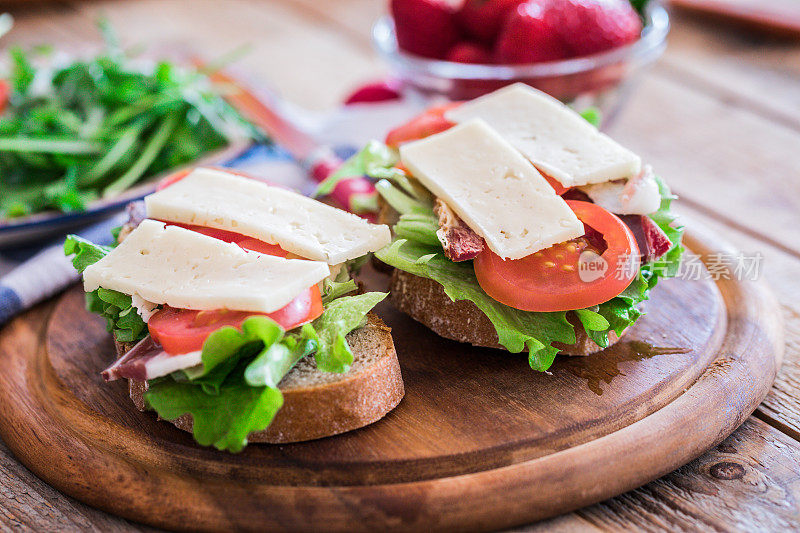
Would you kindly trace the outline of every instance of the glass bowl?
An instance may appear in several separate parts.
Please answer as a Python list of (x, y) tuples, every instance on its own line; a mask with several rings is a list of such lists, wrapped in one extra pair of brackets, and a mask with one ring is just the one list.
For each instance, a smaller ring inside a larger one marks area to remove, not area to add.
[(474, 98), (515, 82), (526, 83), (578, 108), (596, 106), (602, 111), (606, 123), (618, 110), (625, 91), (643, 70), (663, 53), (669, 28), (669, 15), (659, 2), (652, 2), (645, 15), (645, 25), (640, 39), (632, 44), (594, 55), (542, 63), (513, 65), (469, 64), (430, 59), (404, 52), (398, 48), (393, 20), (388, 16), (381, 17), (373, 27), (372, 35), (374, 46), (403, 84), (403, 91), (430, 99), (465, 100)]

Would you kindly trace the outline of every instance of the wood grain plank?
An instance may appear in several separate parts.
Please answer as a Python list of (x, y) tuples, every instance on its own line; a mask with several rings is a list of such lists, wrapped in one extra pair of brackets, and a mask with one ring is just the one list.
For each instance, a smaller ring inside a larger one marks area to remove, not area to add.
[(82, 19), (68, 4), (55, 3), (21, 5), (13, 6), (7, 10), (14, 16), (14, 24), (9, 33), (3, 36), (3, 42), (6, 46), (10, 43), (24, 47), (48, 43), (61, 43), (73, 46), (80, 45), (82, 41), (82, 36), (70, 30), (71, 26)]
[(638, 153), (661, 174), (680, 195), (719, 214), (723, 218), (731, 218), (759, 233), (766, 240), (773, 240), (788, 249), (800, 252), (800, 225), (796, 224), (800, 206), (800, 159), (789, 155), (800, 152), (800, 134), (714, 96), (697, 92), (663, 76), (652, 76), (645, 79), (612, 129), (610, 134)]
[(250, 51), (235, 64), (240, 70), (248, 73), (258, 82), (272, 88), (288, 100), (311, 109), (333, 108), (360, 80), (382, 75), (384, 68), (368, 48), (354, 43), (351, 38), (319, 19), (313, 19), (279, 2), (252, 2), (244, 0), (228, 0), (222, 7), (216, 0), (199, 0), (191, 3), (191, 9), (181, 0), (142, 0), (135, 2), (116, 2), (112, 0), (74, 4), (87, 21), (105, 13), (125, 43), (159, 43), (159, 47), (195, 52), (210, 58), (218, 57), (243, 45), (250, 45)]
[[(659, 73), (701, 92), (711, 93), (729, 102), (734, 101), (769, 119), (800, 129), (800, 92), (795, 89), (800, 74), (800, 46), (795, 42), (778, 40), (742, 31), (727, 25), (708, 23), (679, 12), (672, 14), (672, 25), (667, 52), (656, 69)], [(347, 32), (353, 40), (371, 46), (370, 29), (376, 19), (387, 12), (386, 2), (371, 0), (338, 0), (332, 9), (330, 3), (323, 3), (313, 0), (279, 0), (329, 23), (343, 32)]]
[(797, 474), (797, 466), (800, 462), (800, 444), (761, 421), (751, 417), (742, 427), (710, 452), (683, 467), (644, 487), (621, 496), (576, 512), (579, 517), (604, 530), (623, 530), (638, 529), (650, 531), (790, 531), (800, 528), (800, 478)]
[(157, 531), (151, 528), (139, 525), (92, 508), (60, 493), (33, 475), (14, 458), (4, 444), (0, 440), (0, 531), (6, 532), (27, 531), (34, 530), (44, 532), (75, 531), (106, 531), (110, 533), (137, 531)]
[(667, 52), (658, 67), (659, 71), (682, 83), (689, 85), (702, 92), (711, 92), (729, 101), (734, 101), (772, 120), (800, 128), (800, 91), (796, 91), (800, 75), (800, 45), (797, 41), (779, 40), (748, 32), (729, 25), (700, 20), (687, 14), (677, 12), (672, 14), (672, 25)]
[(761, 275), (773, 288), (782, 310), (785, 328), (785, 349), (783, 366), (769, 394), (756, 412), (759, 416), (785, 433), (800, 441), (800, 286), (797, 282), (797, 274), (800, 270), (800, 259), (779, 249), (765, 243), (761, 240), (734, 230), (719, 221), (693, 209), (683, 206), (678, 202), (678, 211), (710, 227), (723, 238), (729, 241), (746, 254), (763, 253), (763, 269)]

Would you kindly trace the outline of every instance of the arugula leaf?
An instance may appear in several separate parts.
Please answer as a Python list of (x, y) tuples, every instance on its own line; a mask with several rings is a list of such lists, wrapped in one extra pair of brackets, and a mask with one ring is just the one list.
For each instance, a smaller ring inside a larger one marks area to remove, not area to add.
[(324, 313), (311, 324), (304, 327), (302, 331), (303, 336), (313, 340), (319, 344), (315, 356), (317, 366), (321, 371), (343, 373), (348, 371), (353, 359), (353, 355), (344, 339), (347, 334), (363, 325), (367, 314), (371, 310), (386, 297), (388, 293), (371, 292), (358, 295), (342, 297), (329, 303)]
[(11, 84), (15, 92), (23, 95), (27, 94), (29, 88), (35, 78), (36, 70), (29, 59), (27, 55), (19, 46), (14, 46), (9, 51), (11, 57), (12, 63)]
[(245, 137), (260, 141), (265, 139), (223, 99), (221, 86), (210, 83), (207, 71), (162, 62), (143, 70), (111, 35), (109, 25), (101, 23), (101, 29), (107, 38), (107, 49), (91, 57), (74, 59), (63, 65), (39, 66), (40, 47), (27, 50), (16, 47), (9, 50), (11, 69), (9, 80), (12, 91), (0, 122), (0, 218), (17, 217), (44, 210), (80, 211), (103, 193), (114, 194), (148, 177), (197, 160), (207, 153), (224, 147), (233, 139)]
[(349, 158), (332, 174), (321, 183), (313, 194), (314, 197), (324, 196), (330, 194), (339, 182), (345, 179), (360, 176), (366, 176), (378, 179), (391, 178), (397, 176), (404, 176), (404, 172), (392, 167), (398, 160), (397, 152), (381, 142), (372, 140), (363, 149)]
[(190, 382), (180, 382), (169, 378), (149, 382), (149, 389), (143, 396), (148, 406), (156, 411), (160, 417), (172, 421), (187, 413), (192, 415), (194, 439), (200, 444), (236, 453), (242, 450), (247, 444), (247, 435), (267, 428), (283, 404), (283, 396), (276, 387), (254, 387), (245, 382), (243, 375), (244, 369), (240, 367), (229, 375), (216, 394), (208, 394), (202, 387)]

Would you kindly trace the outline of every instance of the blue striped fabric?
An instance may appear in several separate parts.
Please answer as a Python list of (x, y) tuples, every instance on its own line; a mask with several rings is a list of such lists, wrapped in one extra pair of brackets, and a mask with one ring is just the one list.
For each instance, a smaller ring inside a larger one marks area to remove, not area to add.
[(0, 285), (0, 325), (2, 325), (24, 309), (23, 303), (17, 295), (11, 288)]

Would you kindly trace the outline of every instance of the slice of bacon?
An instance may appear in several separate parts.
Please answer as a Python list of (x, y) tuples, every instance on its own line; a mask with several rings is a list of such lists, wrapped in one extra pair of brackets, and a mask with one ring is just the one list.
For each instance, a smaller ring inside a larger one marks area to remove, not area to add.
[(673, 243), (669, 239), (662, 229), (647, 215), (627, 215), (620, 217), (629, 227), (632, 231), (636, 239), (642, 255), (641, 260), (644, 263), (658, 259), (664, 255), (671, 248)]
[[(101, 373), (102, 377), (107, 381), (112, 381), (129, 376), (121, 374), (128, 374), (132, 368), (140, 364), (148, 358), (156, 355), (162, 351), (161, 347), (148, 335), (127, 352), (108, 368)], [(144, 379), (138, 377), (134, 379)]]
[(128, 221), (123, 225), (118, 237), (118, 243), (121, 243), (127, 235), (131, 233), (142, 221), (146, 219), (146, 210), (144, 201), (135, 201), (126, 205), (126, 212), (128, 215)]
[(192, 367), (201, 363), (201, 351), (175, 355), (167, 354), (149, 335), (102, 373), (103, 378), (107, 381), (112, 381), (123, 378), (145, 381), (170, 374), (176, 371)]
[(452, 261), (456, 262), (472, 260), (485, 249), (485, 241), (471, 229), (464, 222), (445, 202), (438, 198), (434, 202), (434, 213), (438, 216), (439, 228), (437, 235), (444, 249), (445, 256)]

